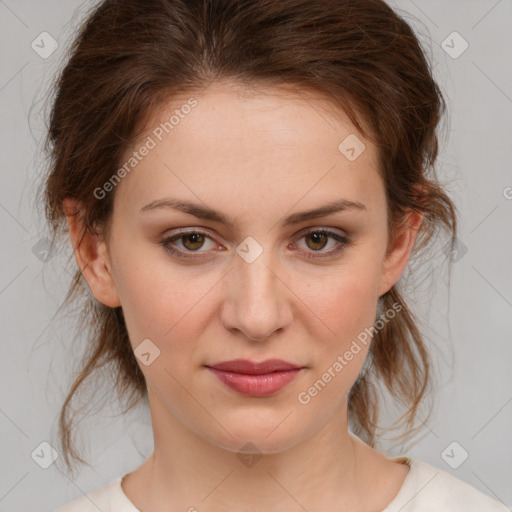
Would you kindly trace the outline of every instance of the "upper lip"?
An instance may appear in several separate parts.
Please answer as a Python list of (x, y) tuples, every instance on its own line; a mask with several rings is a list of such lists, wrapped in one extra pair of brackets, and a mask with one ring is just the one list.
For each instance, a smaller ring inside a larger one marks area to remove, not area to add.
[(235, 359), (237, 360), (226, 361), (206, 366), (219, 370), (232, 372), (257, 375), (260, 374), (266, 374), (278, 371), (284, 371), (303, 368), (302, 367), (279, 359), (270, 359), (259, 362), (241, 359)]

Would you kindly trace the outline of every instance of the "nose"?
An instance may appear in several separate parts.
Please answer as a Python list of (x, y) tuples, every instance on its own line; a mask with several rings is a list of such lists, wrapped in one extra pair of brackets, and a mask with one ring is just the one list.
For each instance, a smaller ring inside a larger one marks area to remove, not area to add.
[(292, 293), (286, 285), (286, 278), (280, 266), (276, 268), (268, 251), (264, 251), (254, 262), (249, 263), (242, 258), (237, 256), (234, 262), (234, 267), (226, 277), (226, 294), (222, 309), (221, 321), (224, 327), (233, 333), (240, 331), (248, 339), (252, 341), (265, 341), (284, 329), (291, 324), (293, 314), (290, 299)]

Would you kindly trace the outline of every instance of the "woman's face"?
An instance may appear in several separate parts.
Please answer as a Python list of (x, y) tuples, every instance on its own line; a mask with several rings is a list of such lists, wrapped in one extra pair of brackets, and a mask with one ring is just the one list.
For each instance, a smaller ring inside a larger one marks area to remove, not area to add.
[[(387, 257), (387, 209), (384, 186), (378, 172), (376, 147), (358, 133), (348, 118), (320, 97), (274, 90), (253, 94), (225, 86), (212, 87), (201, 94), (174, 99), (167, 110), (158, 112), (137, 144), (126, 155), (126, 161), (133, 157), (129, 170), (115, 186), (115, 201), (107, 267), (112, 274), (110, 306), (122, 305), (131, 342), (146, 380), (156, 439), (175, 422), (214, 444), (236, 452), (248, 441), (266, 453), (282, 451), (317, 433), (327, 422), (346, 417), (347, 394), (360, 372), (369, 348), (369, 332), (375, 321), (378, 298), (397, 281), (406, 265), (411, 245), (407, 237)], [(234, 390), (207, 366), (240, 358), (258, 362), (277, 357), (302, 369), (280, 375), (294, 377), (282, 388), (270, 392), (261, 382), (272, 378), (248, 377)], [(325, 215), (301, 215), (340, 201), (360, 204)], [(170, 202), (196, 205), (186, 209), (169, 207)], [(91, 289), (102, 302), (102, 293), (93, 282)]]

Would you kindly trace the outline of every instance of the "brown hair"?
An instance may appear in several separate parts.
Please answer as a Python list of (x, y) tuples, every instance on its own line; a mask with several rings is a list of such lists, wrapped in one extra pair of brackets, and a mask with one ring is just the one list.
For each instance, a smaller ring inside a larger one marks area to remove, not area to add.
[[(69, 240), (62, 200), (75, 197), (83, 206), (81, 213), (86, 231), (108, 236), (115, 190), (100, 200), (94, 194), (119, 168), (122, 156), (139, 135), (152, 114), (178, 93), (192, 93), (225, 78), (244, 85), (285, 86), (314, 91), (331, 99), (333, 108), (345, 111), (359, 131), (377, 146), (387, 197), (390, 242), (407, 209), (425, 214), (414, 248), (415, 257), (427, 246), (442, 225), (451, 235), (451, 249), (456, 241), (456, 208), (437, 180), (434, 165), (438, 152), (437, 127), (446, 106), (419, 41), (408, 23), (381, 0), (105, 0), (93, 9), (70, 47), (69, 60), (52, 86), (54, 96), (45, 148), (51, 161), (43, 183), (45, 212), (55, 240)], [(384, 312), (397, 303), (403, 307), (398, 315), (374, 334), (366, 365), (349, 393), (348, 412), (353, 431), (374, 447), (379, 416), (378, 384), (383, 383), (393, 398), (407, 408), (398, 425), (405, 423), (409, 435), (420, 404), (432, 387), (431, 359), (413, 313), (407, 306), (397, 284), (379, 299), (379, 309)], [(89, 294), (81, 272), (77, 270), (64, 303), (82, 298), (80, 330), (87, 332), (88, 344), (79, 372), (62, 406), (59, 421), (59, 433), (66, 464), (71, 470), (70, 457), (83, 463), (71, 440), (71, 403), (77, 389), (97, 370), (107, 365), (113, 377), (119, 398), (129, 396), (128, 409), (146, 395), (145, 380), (131, 349), (121, 307), (112, 309), (98, 302)]]

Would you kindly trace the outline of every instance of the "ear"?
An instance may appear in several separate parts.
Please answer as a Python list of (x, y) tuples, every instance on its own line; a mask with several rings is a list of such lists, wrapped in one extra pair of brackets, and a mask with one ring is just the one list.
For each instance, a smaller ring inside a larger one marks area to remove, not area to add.
[(423, 221), (423, 214), (411, 211), (404, 217), (403, 223), (398, 227), (391, 247), (383, 262), (378, 294), (379, 297), (386, 293), (400, 278), (409, 260), (414, 244), (417, 235)]
[(113, 277), (106, 245), (102, 237), (98, 234), (94, 234), (87, 231), (84, 234), (84, 226), (80, 204), (77, 200), (70, 198), (66, 198), (63, 202), (63, 206), (70, 232), (71, 239), (74, 249), (74, 253), (76, 261), (94, 297), (103, 304), (110, 307), (117, 307), (121, 305)]

